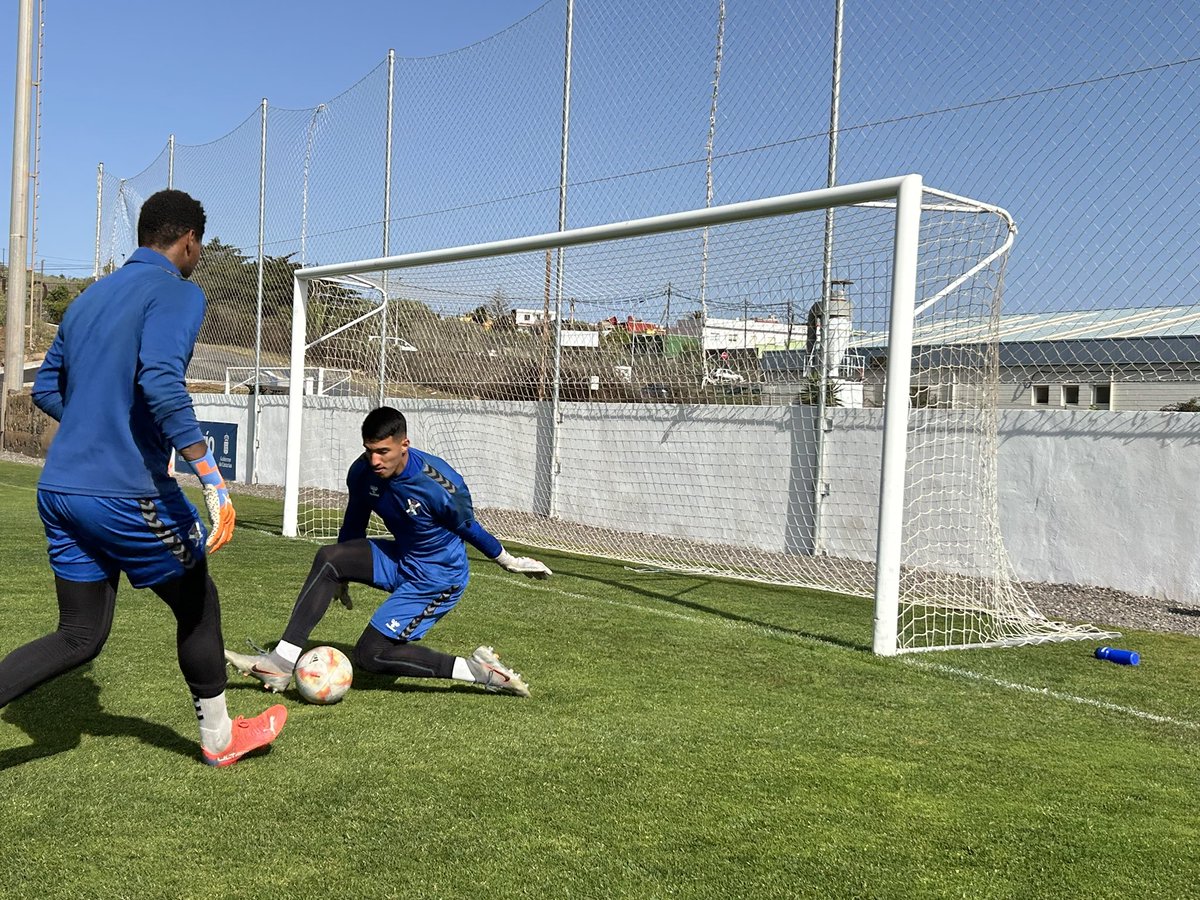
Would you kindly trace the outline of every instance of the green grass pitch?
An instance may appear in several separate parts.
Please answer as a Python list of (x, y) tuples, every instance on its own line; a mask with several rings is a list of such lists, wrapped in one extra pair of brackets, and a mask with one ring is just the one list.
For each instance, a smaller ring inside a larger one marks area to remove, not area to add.
[[(870, 654), (871, 608), (862, 600), (694, 577), (636, 573), (616, 563), (538, 553), (557, 573), (549, 583), (529, 582), (478, 559), (466, 599), (429, 635), (431, 645), (462, 654), (488, 642), (528, 678), (534, 697), (528, 701), (446, 682), (360, 678), (337, 707), (310, 707), (288, 692), (289, 723), (275, 746), (222, 771), (199, 763), (194, 712), (175, 662), (172, 617), (152, 594), (122, 585), (112, 636), (100, 658), (0, 710), (0, 897), (361, 897), (496, 898), (1185, 897), (1200, 884), (1200, 640), (1176, 635), (1127, 633), (1121, 643), (1143, 654), (1137, 669), (1096, 661), (1089, 643), (879, 659)], [(312, 558), (313, 545), (278, 537), (279, 504), (237, 496), (240, 522), (232, 543), (213, 558), (228, 645), (276, 640)], [(0, 463), (0, 655), (54, 627), (56, 611), (34, 496), (37, 468)], [(312, 642), (352, 647), (378, 597), (359, 587), (353, 612), (334, 604)], [(257, 713), (270, 699), (249, 680), (232, 674), (228, 694), (232, 714)]]

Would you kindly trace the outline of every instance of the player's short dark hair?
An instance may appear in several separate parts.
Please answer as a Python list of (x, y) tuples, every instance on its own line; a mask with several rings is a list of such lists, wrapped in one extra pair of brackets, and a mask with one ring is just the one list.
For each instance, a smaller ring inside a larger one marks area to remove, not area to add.
[(380, 441), (390, 437), (401, 439), (407, 437), (407, 424), (404, 415), (396, 409), (387, 406), (374, 409), (365, 418), (362, 425), (362, 438), (365, 444)]
[(167, 189), (157, 192), (149, 197), (142, 206), (138, 222), (138, 246), (157, 248), (169, 247), (190, 231), (194, 231), (198, 240), (202, 241), (206, 222), (206, 216), (202, 204), (183, 191)]

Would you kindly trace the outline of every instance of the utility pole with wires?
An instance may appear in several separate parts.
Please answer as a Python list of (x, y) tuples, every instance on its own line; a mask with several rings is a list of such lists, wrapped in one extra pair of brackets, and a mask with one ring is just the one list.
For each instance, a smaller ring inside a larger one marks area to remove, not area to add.
[(28, 220), (31, 61), (34, 11), (33, 0), (19, 0), (18, 14), (11, 194), (9, 254), (9, 277), (5, 339), (5, 384), (0, 396), (0, 434), (6, 428), (8, 393), (22, 389), (24, 378), (24, 332), (26, 277), (26, 235)]

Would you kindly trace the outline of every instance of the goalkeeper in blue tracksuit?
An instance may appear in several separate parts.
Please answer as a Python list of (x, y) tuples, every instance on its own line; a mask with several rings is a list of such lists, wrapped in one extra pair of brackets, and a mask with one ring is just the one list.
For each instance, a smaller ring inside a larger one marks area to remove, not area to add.
[[(348, 582), (369, 584), (390, 594), (375, 611), (354, 650), (354, 665), (359, 670), (395, 676), (446, 678), (482, 684), (488, 690), (530, 696), (522, 676), (501, 663), (491, 647), (481, 646), (469, 657), (459, 657), (420, 645), (419, 640), (460, 601), (470, 576), (464, 541), (509, 571), (544, 579), (553, 573), (539, 561), (506, 553), (498, 540), (475, 521), (470, 494), (461, 476), (446, 461), (410, 446), (405, 417), (395, 409), (381, 406), (368, 414), (361, 427), (365, 453), (351, 465), (346, 481), (349, 497), (337, 543), (319, 549), (282, 638), (270, 653), (251, 655), (226, 651), (226, 659), (236, 668), (277, 692), (287, 687), (305, 642), (336, 596), (349, 606)], [(374, 511), (392, 535), (391, 539), (366, 539), (367, 524)]]
[[(38, 485), (37, 504), (47, 538), (59, 609), (58, 630), (17, 649), (0, 661), (0, 708), (43, 682), (95, 659), (109, 636), (121, 571), (135, 588), (149, 588), (169, 606), (177, 621), (178, 663), (192, 694), (200, 729), (203, 761), (214, 766), (228, 766), (249, 751), (271, 742), (283, 726), (287, 709), (278, 705), (251, 719), (230, 719), (227, 710), (218, 595), (207, 569), (207, 557), (231, 538), (236, 516), (227, 489), (200, 430), (185, 383), (185, 373), (206, 311), (203, 290), (187, 280), (199, 261), (206, 218), (202, 205), (182, 191), (166, 190), (148, 197), (139, 213), (138, 248), (120, 269), (87, 289), (70, 305), (33, 386), (34, 403), (59, 423)], [(176, 447), (200, 478), (212, 527), (207, 536), (195, 510), (167, 470), (171, 449)]]

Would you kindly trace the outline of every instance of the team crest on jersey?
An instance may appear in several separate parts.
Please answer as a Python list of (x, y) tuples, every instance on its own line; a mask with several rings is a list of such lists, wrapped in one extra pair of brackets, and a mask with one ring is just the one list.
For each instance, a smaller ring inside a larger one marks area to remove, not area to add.
[(380, 495), (378, 486), (374, 485), (369, 485), (369, 495), (374, 498), (378, 498)]
[(419, 501), (409, 498), (407, 501), (406, 511), (409, 516), (414, 517), (420, 513), (422, 505)]

